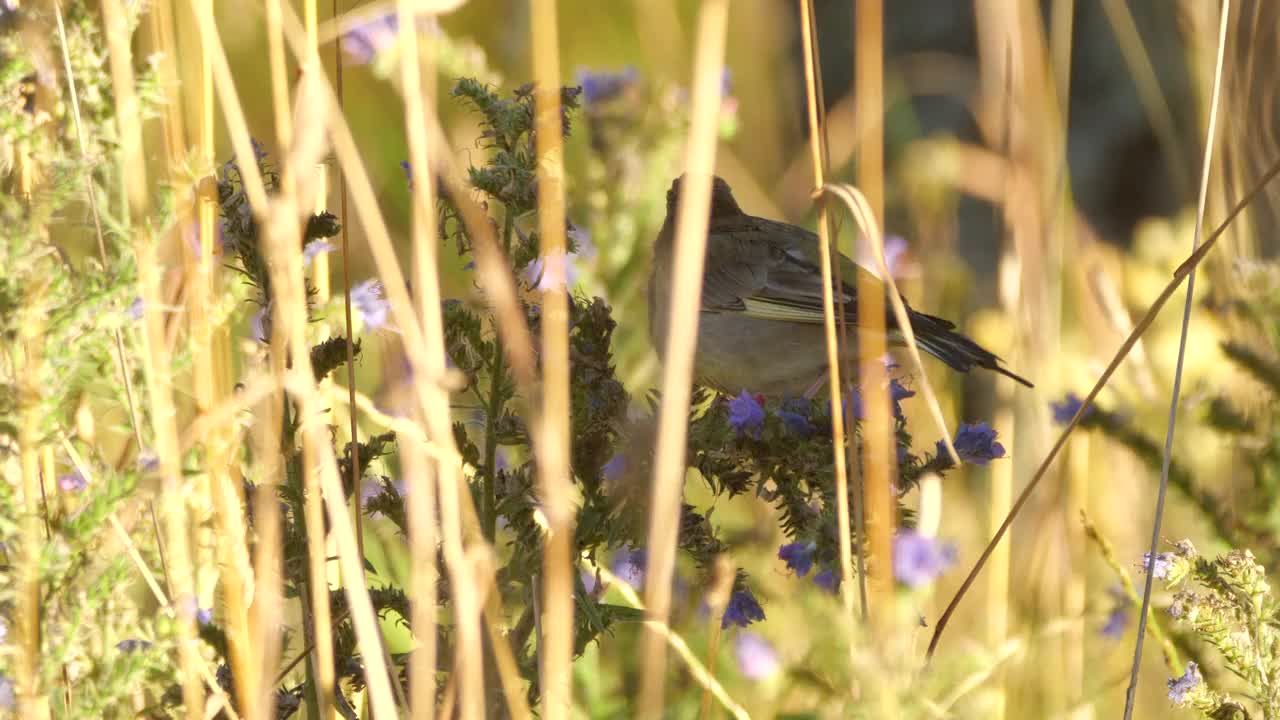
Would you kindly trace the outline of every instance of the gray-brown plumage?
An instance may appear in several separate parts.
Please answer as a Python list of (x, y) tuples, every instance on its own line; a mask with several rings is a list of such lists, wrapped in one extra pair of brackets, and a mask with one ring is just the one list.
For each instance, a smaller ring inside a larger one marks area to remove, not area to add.
[[(742, 390), (779, 397), (796, 397), (820, 387), (827, 371), (819, 245), (817, 235), (797, 226), (745, 214), (738, 205), (727, 182), (714, 177), (695, 363), (696, 382), (735, 395)], [(999, 365), (999, 358), (956, 331), (952, 322), (907, 308), (919, 347), (957, 371), (966, 372), (974, 366), (989, 369), (1031, 387), (1031, 383)], [(666, 219), (656, 241), (649, 286), (649, 315), (651, 336), (661, 355), (667, 336), (674, 255), (675, 220), (682, 178), (677, 178), (668, 193)], [(856, 338), (859, 333), (855, 290), (856, 274), (871, 275), (846, 257), (839, 255), (843, 288), (835, 301), (843, 303), (850, 328), (848, 353), (856, 353)], [(890, 308), (884, 322), (890, 344), (901, 345), (904, 341)]]

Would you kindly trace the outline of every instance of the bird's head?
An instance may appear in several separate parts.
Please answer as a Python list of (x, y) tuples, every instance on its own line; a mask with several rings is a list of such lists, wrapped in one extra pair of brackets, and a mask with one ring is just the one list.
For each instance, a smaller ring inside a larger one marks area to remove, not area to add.
[[(744, 214), (735, 199), (728, 183), (719, 176), (713, 176), (710, 209), (710, 218), (734, 216)], [(672, 185), (667, 194), (667, 212), (669, 218), (674, 218), (686, 175), (682, 175), (673, 181)]]

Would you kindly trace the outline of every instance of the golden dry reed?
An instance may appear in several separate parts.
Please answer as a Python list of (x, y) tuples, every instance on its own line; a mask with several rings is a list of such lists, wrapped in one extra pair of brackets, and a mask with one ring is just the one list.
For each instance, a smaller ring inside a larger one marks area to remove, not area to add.
[(671, 312), (662, 379), (662, 401), (658, 418), (658, 437), (653, 469), (645, 591), (646, 617), (649, 623), (643, 636), (639, 716), (646, 719), (661, 717), (666, 666), (666, 644), (652, 623), (666, 625), (670, 612), (671, 589), (685, 472), (685, 455), (698, 316), (683, 309), (699, 306), (710, 208), (711, 180), (715, 165), (717, 116), (721, 103), (719, 87), (723, 64), (729, 0), (704, 0), (700, 8), (692, 87), (692, 116), (686, 143), (681, 201), (677, 210)]

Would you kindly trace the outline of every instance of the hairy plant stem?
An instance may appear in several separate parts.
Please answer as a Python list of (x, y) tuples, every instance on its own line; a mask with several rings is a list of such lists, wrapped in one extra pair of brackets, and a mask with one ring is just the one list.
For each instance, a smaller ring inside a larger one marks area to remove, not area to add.
[[(496, 534), (496, 471), (495, 467), (497, 450), (496, 423), (502, 412), (504, 403), (502, 385), (506, 375), (506, 368), (501, 336), (495, 332), (493, 356), (490, 367), (490, 383), (486, 421), (485, 450), (485, 467), (483, 479), (483, 492), (481, 514), (482, 529), (487, 540), (493, 541)], [(510, 256), (515, 214), (513, 210), (506, 208), (503, 232), (503, 249), (506, 256)]]

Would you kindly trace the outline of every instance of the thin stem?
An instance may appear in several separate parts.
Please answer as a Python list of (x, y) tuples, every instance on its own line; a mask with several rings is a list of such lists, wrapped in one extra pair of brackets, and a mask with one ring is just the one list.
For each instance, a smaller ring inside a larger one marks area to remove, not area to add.
[[(1176, 423), (1191, 312), (1193, 307), (1196, 270), (1193, 266), (1188, 274), (1187, 285), (1174, 378), (1170, 401), (1160, 480), (1151, 535), (1150, 547), (1147, 557), (1145, 582), (1124, 713), (1125, 720), (1130, 720), (1133, 713), (1148, 615), (1153, 587), (1155, 565), (1172, 458)], [(1200, 245), (1217, 129), (1218, 105), (1223, 75), (1223, 67), (1230, 9), (1230, 0), (1223, 3), (1214, 81), (1206, 139), (1192, 251), (1198, 250)]]

